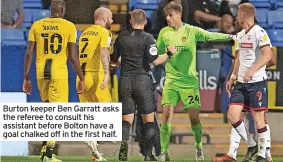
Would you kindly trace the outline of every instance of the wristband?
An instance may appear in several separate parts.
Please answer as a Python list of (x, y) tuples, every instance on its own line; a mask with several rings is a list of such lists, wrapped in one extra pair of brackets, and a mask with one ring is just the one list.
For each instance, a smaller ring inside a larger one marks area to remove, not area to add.
[(171, 58), (173, 54), (172, 53), (171, 51), (167, 51), (166, 54), (167, 54), (169, 58)]

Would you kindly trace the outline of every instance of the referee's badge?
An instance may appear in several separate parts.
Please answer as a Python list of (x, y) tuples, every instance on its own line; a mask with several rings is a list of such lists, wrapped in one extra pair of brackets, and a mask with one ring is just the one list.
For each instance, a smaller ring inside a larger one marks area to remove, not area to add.
[(153, 45), (150, 45), (149, 53), (153, 56), (157, 55), (158, 51), (155, 44), (151, 44)]
[(182, 42), (185, 42), (187, 39), (187, 37), (183, 37), (181, 38)]

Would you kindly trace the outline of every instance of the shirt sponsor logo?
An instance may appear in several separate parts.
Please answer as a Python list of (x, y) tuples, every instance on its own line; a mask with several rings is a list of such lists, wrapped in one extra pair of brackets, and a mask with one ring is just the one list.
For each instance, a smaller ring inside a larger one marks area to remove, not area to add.
[(251, 43), (241, 43), (241, 48), (253, 48), (253, 44)]
[(187, 39), (187, 37), (183, 37), (181, 38), (182, 42), (185, 42)]

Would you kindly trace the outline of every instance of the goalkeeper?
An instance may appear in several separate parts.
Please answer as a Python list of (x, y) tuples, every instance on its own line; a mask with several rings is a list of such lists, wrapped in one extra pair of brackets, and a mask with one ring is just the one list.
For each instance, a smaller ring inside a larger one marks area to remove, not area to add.
[(182, 6), (174, 2), (170, 2), (164, 9), (168, 26), (162, 29), (159, 34), (157, 42), (158, 51), (159, 55), (165, 53), (168, 46), (171, 45), (176, 47), (177, 53), (172, 56), (166, 61), (165, 68), (166, 73), (165, 84), (163, 90), (162, 104), (163, 110), (163, 122), (161, 125), (160, 139), (162, 152), (159, 161), (170, 161), (168, 153), (168, 148), (171, 132), (171, 123), (173, 116), (175, 107), (180, 100), (182, 101), (184, 109), (188, 114), (191, 122), (192, 131), (195, 139), (196, 155), (195, 154), (196, 161), (204, 160), (204, 153), (202, 147), (202, 126), (199, 117), (200, 101), (199, 84), (196, 69), (196, 45), (198, 40), (204, 42), (211, 41), (226, 42), (231, 40), (231, 36), (225, 34), (208, 32), (200, 28), (188, 25), (181, 21), (182, 10)]

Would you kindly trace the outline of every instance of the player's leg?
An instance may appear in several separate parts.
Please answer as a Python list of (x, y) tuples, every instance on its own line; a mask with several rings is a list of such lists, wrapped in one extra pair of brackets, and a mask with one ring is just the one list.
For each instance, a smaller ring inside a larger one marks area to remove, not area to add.
[[(49, 83), (51, 82), (50, 80), (38, 79), (37, 82), (37, 84), (40, 95), (42, 102), (49, 102), (49, 97), (48, 93), (49, 91)], [(46, 145), (47, 141), (42, 141), (41, 152), (40, 159), (41, 161), (45, 160), (46, 156)]]
[(170, 159), (168, 153), (168, 148), (170, 141), (171, 134), (171, 130), (172, 126), (171, 123), (174, 113), (174, 109), (180, 99), (179, 93), (176, 91), (176, 87), (169, 83), (167, 78), (167, 80), (165, 80), (165, 85), (163, 89), (162, 96), (162, 97), (163, 117), (160, 130), (160, 138), (161, 150), (161, 154), (159, 158), (159, 161), (170, 161)]
[(202, 146), (202, 125), (199, 117), (200, 101), (200, 95), (198, 87), (192, 88), (180, 88), (179, 91), (181, 99), (183, 103), (184, 109), (188, 114), (191, 124), (191, 126), (195, 141), (196, 154), (195, 157), (196, 161), (204, 160), (204, 152)]
[(145, 75), (140, 75), (142, 76), (136, 76), (133, 83), (133, 92), (134, 100), (137, 105), (138, 112), (140, 112), (143, 120), (144, 126), (144, 134), (145, 134), (144, 138), (142, 138), (144, 144), (145, 156), (144, 161), (154, 161), (156, 160), (153, 155), (152, 153), (154, 141), (155, 131), (154, 116), (155, 108), (154, 89), (152, 81), (150, 77)]
[[(241, 137), (237, 131), (232, 126), (230, 136), (230, 144), (228, 153), (223, 155), (224, 156), (216, 157), (212, 158), (211, 161), (214, 162), (236, 162), (237, 153), (241, 139)], [(244, 120), (245, 114), (245, 112), (242, 112), (241, 115), (241, 119)]]
[(119, 101), (123, 103), (122, 116), (122, 140), (119, 152), (119, 161), (127, 161), (128, 159), (128, 142), (130, 134), (130, 129), (134, 119), (135, 105), (135, 104), (132, 98), (132, 92), (131, 81), (131, 77), (121, 77), (119, 81), (118, 92), (119, 97)]
[(265, 112), (265, 121), (267, 130), (266, 139), (266, 143), (267, 141), (266, 146), (266, 157), (268, 162), (273, 162), (271, 152), (271, 142), (270, 129), (269, 125), (267, 121), (267, 115)]
[(258, 156), (256, 160), (256, 162), (261, 162), (266, 161), (266, 149), (267, 139), (268, 133), (265, 121), (265, 113), (268, 109), (267, 110), (268, 104), (268, 98), (267, 83), (266, 81), (262, 81), (250, 85), (249, 89), (250, 93), (251, 107), (258, 135)]
[(248, 98), (249, 94), (246, 93), (246, 86), (247, 84), (240, 83), (238, 82), (235, 86), (232, 92), (231, 98), (231, 102), (229, 106), (228, 115), (228, 119), (232, 125), (239, 134), (243, 139), (249, 146), (248, 152), (247, 155), (251, 153), (254, 154), (256, 146), (256, 144), (252, 137), (250, 135), (243, 121), (240, 117), (240, 115), (244, 106), (244, 104), (249, 104), (246, 98)]
[[(57, 79), (55, 80), (50, 80), (49, 85), (48, 94), (48, 98), (50, 102), (68, 102), (68, 96), (69, 90), (68, 83), (68, 79)], [(55, 157), (54, 150), (56, 143), (56, 141), (47, 141), (46, 146), (46, 161), (55, 162), (61, 162), (61, 160), (60, 160)]]
[(155, 134), (154, 141), (155, 155), (158, 156), (161, 154), (161, 150), (160, 137), (160, 128), (156, 112), (155, 113), (155, 122), (154, 120), (155, 124), (155, 128), (156, 132)]
[[(85, 91), (81, 94), (79, 96), (80, 102), (102, 102), (104, 101), (99, 101), (96, 95), (96, 90), (98, 86), (98, 73), (96, 73), (86, 72), (85, 77)], [(98, 149), (98, 145), (97, 141), (85, 141), (90, 149), (91, 153), (91, 161), (107, 161), (105, 158), (104, 159)], [(79, 78), (77, 78), (77, 83), (79, 80)], [(99, 94), (102, 95), (104, 94)]]

